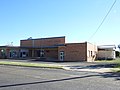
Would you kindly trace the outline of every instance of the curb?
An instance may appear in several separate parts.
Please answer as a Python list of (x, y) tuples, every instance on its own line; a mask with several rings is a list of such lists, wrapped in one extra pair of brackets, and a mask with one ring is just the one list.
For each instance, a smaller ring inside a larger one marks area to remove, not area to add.
[(25, 67), (29, 67), (42, 68), (48, 68), (59, 69), (63, 69), (63, 66), (57, 65), (43, 64), (30, 63), (18, 62), (9, 62), (3, 61), (5, 62), (0, 62), (0, 65), (16, 66)]

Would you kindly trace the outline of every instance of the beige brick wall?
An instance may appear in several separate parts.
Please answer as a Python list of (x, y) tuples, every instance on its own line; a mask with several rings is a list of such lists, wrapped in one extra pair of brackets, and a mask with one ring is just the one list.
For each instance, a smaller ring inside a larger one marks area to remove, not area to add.
[(100, 59), (115, 59), (115, 51), (111, 50), (105, 50), (107, 51), (103, 50), (99, 50), (98, 53), (98, 54), (97, 58)]
[(87, 43), (87, 62), (91, 62), (95, 60), (96, 58), (97, 50), (97, 46), (93, 44), (89, 43)]

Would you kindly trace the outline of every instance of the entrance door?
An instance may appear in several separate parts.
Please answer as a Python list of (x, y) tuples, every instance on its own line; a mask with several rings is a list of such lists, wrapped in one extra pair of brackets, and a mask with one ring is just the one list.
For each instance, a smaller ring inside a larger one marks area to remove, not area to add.
[(64, 61), (64, 51), (60, 51), (60, 61)]
[(43, 49), (41, 49), (40, 52), (40, 57), (44, 57), (45, 54)]

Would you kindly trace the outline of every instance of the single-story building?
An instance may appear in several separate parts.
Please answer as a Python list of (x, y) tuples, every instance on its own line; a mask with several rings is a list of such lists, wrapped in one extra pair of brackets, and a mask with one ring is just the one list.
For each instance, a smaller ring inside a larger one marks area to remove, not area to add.
[(112, 60), (110, 59), (115, 59), (116, 57), (115, 52), (116, 46), (114, 45), (100, 45), (102, 46), (98, 46), (98, 48), (97, 59), (102, 60), (109, 59)]
[(24, 48), (22, 48), (18, 46), (17, 47), (15, 46), (0, 46), (0, 58), (26, 58), (28, 55), (28, 50)]
[(20, 40), (20, 47), (8, 46), (1, 46), (0, 48), (1, 54), (0, 52), (0, 57), (2, 58), (6, 57), (4, 58), (38, 58), (46, 60), (57, 61), (86, 61), (91, 62), (95, 60), (97, 52), (97, 46), (92, 44), (88, 42), (78, 43), (65, 43), (65, 36), (61, 36), (63, 37), (57, 37), (43, 38), (39, 38), (35, 39), (29, 38), (24, 40)]

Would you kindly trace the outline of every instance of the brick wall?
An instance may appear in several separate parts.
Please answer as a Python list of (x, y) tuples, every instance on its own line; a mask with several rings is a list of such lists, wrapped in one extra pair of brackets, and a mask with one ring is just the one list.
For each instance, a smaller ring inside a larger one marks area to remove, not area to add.
[(25, 47), (34, 47), (47, 46), (51, 46), (59, 44), (65, 44), (65, 37), (58, 37), (54, 38), (47, 38), (37, 39), (25, 40), (21, 40), (20, 42), (20, 46)]
[(90, 62), (94, 61), (96, 58), (97, 50), (97, 46), (93, 44), (89, 43), (87, 43), (87, 61)]
[[(64, 51), (64, 57), (65, 55), (64, 61), (85, 61), (87, 59), (86, 54), (86, 43), (74, 43), (76, 44), (72, 43), (74, 44), (66, 44), (66, 46), (64, 47), (59, 47), (58, 51), (61, 52), (59, 51)], [(60, 58), (60, 57), (59, 56), (59, 58)]]
[(45, 57), (49, 60), (54, 60), (52, 59), (58, 60), (58, 52), (57, 48), (55, 49), (51, 49), (45, 50)]
[(89, 62), (94, 61), (96, 56), (95, 56), (97, 52), (97, 47), (94, 45), (90, 43), (85, 42), (83, 43), (77, 43), (65, 44), (65, 38), (66, 37), (55, 37), (53, 38), (45, 38), (39, 39), (25, 40), (21, 40), (21, 42), (20, 42), (22, 47), (33, 47), (48, 46), (52, 46), (60, 44), (64, 44), (66, 45), (64, 46), (60, 46), (59, 45), (58, 50), (54, 50), (50, 51), (52, 50), (49, 51), (49, 49), (46, 53), (46, 56), (49, 57), (58, 58), (60, 61), (60, 51), (63, 51), (64, 53), (64, 61), (87, 61)]
[(25, 47), (32, 47), (33, 45), (33, 41), (31, 40), (21, 40), (20, 42), (20, 46)]

